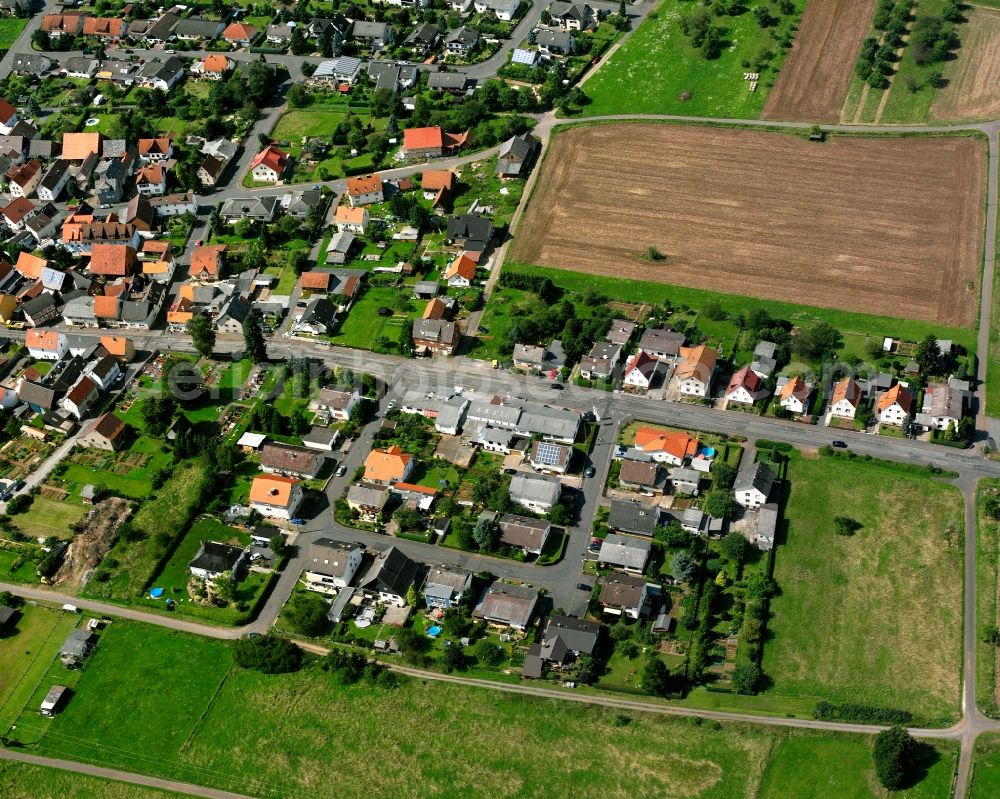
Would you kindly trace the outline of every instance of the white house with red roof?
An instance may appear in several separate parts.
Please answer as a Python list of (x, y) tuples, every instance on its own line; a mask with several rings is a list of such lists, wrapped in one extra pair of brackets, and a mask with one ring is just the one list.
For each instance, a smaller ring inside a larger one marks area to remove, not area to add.
[(796, 375), (790, 379), (779, 389), (779, 404), (792, 414), (800, 415), (806, 412), (809, 402), (811, 388), (801, 376)]
[(897, 384), (879, 396), (876, 403), (876, 410), (879, 422), (883, 424), (901, 426), (906, 418), (914, 413), (914, 393), (901, 383)]
[(271, 143), (256, 155), (251, 163), (250, 169), (253, 180), (260, 182), (276, 182), (280, 180), (288, 168), (290, 156)]
[(745, 365), (733, 375), (726, 390), (725, 397), (728, 403), (735, 403), (751, 405), (767, 394), (764, 381), (756, 372), (752, 371), (749, 365)]
[(445, 273), (444, 277), (449, 287), (463, 288), (470, 287), (475, 277), (476, 269), (476, 262), (463, 253), (462, 253), (451, 262)]
[(49, 331), (37, 328), (33, 328), (27, 331), (25, 343), (31, 357), (37, 360), (59, 361), (66, 353), (68, 346), (66, 335), (56, 331)]
[(666, 372), (666, 366), (656, 358), (640, 350), (625, 364), (623, 382), (624, 386), (636, 389), (647, 390), (655, 386), (656, 382), (661, 381)]
[(4, 99), (0, 97), (0, 135), (8, 135), (13, 127), (17, 124), (19, 117), (15, 108), (8, 102)]

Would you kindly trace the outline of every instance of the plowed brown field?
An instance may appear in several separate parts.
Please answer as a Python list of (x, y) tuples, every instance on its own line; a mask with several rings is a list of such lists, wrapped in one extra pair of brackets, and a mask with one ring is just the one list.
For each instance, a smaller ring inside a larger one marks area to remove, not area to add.
[[(972, 327), (976, 321), (983, 226), (985, 155), (983, 144), (972, 138), (899, 139), (838, 137), (819, 145), (788, 134), (636, 123), (574, 128), (554, 136), (530, 204), (516, 232), (509, 259), (593, 274), (647, 280), (833, 308)], [(667, 259), (656, 263), (641, 256), (654, 245)]]
[(769, 94), (763, 112), (764, 118), (798, 121), (833, 122), (838, 121), (854, 65), (862, 42), (870, 27), (875, 0), (812, 0), (807, 5), (798, 31), (773, 88)]
[(1000, 29), (1000, 11), (981, 7), (973, 7), (964, 12), (969, 21), (962, 29), (962, 46), (956, 59), (946, 65), (945, 76), (948, 84), (937, 93), (931, 109), (934, 118), (947, 120), (962, 119), (992, 119), (1000, 115)]

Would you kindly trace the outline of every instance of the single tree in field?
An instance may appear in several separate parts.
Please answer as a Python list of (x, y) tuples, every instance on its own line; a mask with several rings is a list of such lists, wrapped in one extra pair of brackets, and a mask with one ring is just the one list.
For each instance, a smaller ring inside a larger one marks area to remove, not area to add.
[(732, 682), (734, 689), (738, 694), (751, 695), (755, 693), (758, 684), (762, 676), (760, 668), (755, 664), (745, 664), (736, 667), (733, 673)]
[(211, 320), (207, 314), (200, 313), (193, 316), (186, 324), (186, 331), (192, 338), (193, 344), (198, 353), (204, 357), (211, 357), (214, 350), (216, 336)]
[(876, 775), (883, 786), (889, 790), (898, 790), (906, 786), (910, 780), (918, 745), (905, 728), (896, 725), (878, 734), (875, 738), (872, 752)]

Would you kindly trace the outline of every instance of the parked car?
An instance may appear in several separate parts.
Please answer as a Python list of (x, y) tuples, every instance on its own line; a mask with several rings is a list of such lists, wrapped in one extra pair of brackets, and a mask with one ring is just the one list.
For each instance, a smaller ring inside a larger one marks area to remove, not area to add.
[(591, 585), (584, 583), (577, 583), (577, 589), (585, 591), (591, 591), (593, 587)]
[(339, 477), (344, 475), (346, 472), (346, 466), (342, 465), (340, 465), (337, 469), (335, 473), (335, 475)]
[(560, 383), (551, 383), (551, 388), (555, 390), (562, 390), (564, 386)]
[(837, 448), (846, 449), (848, 445), (844, 441), (840, 440), (835, 440), (831, 442), (831, 447)]
[(591, 478), (595, 476), (597, 470), (591, 465), (586, 467), (585, 472), (585, 477)]
[(15, 482), (11, 488), (12, 491), (16, 492), (22, 490), (26, 486), (26, 482), (22, 479)]

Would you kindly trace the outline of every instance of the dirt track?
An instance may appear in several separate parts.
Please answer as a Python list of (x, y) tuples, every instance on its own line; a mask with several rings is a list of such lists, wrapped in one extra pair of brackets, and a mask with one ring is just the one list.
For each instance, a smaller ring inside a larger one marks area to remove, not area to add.
[(1000, 115), (1000, 16), (1000, 11), (979, 7), (973, 7), (964, 12), (969, 21), (960, 31), (963, 41), (956, 60), (948, 63), (945, 70), (947, 85), (937, 93), (930, 111), (935, 118), (944, 120), (963, 119), (993, 119)]
[[(985, 154), (983, 144), (971, 138), (903, 139), (835, 138), (820, 145), (786, 134), (649, 124), (626, 124), (575, 128), (554, 137), (530, 205), (516, 232), (509, 259), (594, 274), (642, 279), (862, 312), (972, 327), (976, 318), (983, 221)], [(656, 264), (640, 257), (652, 245), (668, 258)]]
[(768, 96), (763, 113), (763, 118), (797, 121), (837, 122), (860, 46), (869, 30), (876, 0), (811, 0), (807, 5), (791, 49)]

